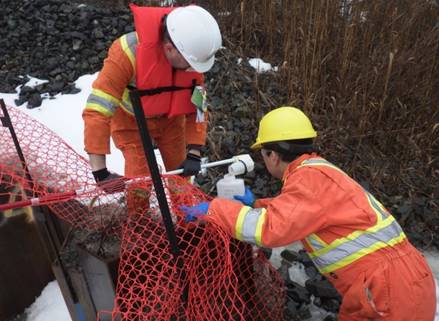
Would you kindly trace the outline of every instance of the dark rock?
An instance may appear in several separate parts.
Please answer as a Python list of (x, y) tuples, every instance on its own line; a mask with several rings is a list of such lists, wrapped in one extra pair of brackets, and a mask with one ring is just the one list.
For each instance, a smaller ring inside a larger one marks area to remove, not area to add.
[(20, 91), (20, 95), (25, 96), (29, 96), (31, 94), (36, 92), (36, 89), (32, 88), (34, 87), (27, 86), (23, 86)]
[(73, 61), (69, 61), (66, 63), (66, 67), (68, 67), (70, 69), (74, 69), (75, 67), (75, 63)]
[(310, 279), (305, 282), (305, 286), (308, 291), (312, 294), (317, 297), (326, 298), (331, 298), (340, 299), (340, 296), (336, 289), (335, 289), (329, 281), (325, 279), (320, 281)]
[(53, 77), (57, 75), (62, 73), (63, 71), (63, 69), (61, 68), (56, 68), (54, 69), (49, 72), (49, 76), (52, 76)]
[(42, 99), (39, 93), (35, 92), (36, 93), (31, 94), (28, 99), (28, 103), (27, 108), (31, 108), (29, 109), (35, 108), (41, 106), (42, 102)]
[(86, 40), (86, 35), (85, 37), (84, 33), (77, 31), (71, 31), (73, 32), (69, 32), (69, 34), (72, 38), (76, 38), (82, 40)]
[(314, 305), (318, 307), (321, 307), (322, 305), (322, 299), (319, 297), (314, 297), (313, 302)]
[(286, 285), (286, 293), (288, 297), (289, 297), (296, 302), (310, 304), (311, 302), (311, 295), (308, 290), (297, 283), (293, 281), (289, 281)]
[(62, 81), (57, 81), (50, 84), (50, 92), (52, 92), (56, 93), (62, 91), (62, 90), (66, 85), (66, 83)]
[[(4, 27), (0, 29), (3, 41), (0, 47), (0, 79), (0, 92), (14, 92), (15, 88), (25, 83), (24, 79), (17, 78), (17, 76), (30, 74), (39, 79), (49, 80), (49, 85), (40, 94), (49, 93), (53, 95), (59, 92), (64, 92), (65, 88), (60, 83), (70, 83), (77, 80), (73, 78), (86, 73), (91, 75), (100, 69), (109, 47), (113, 41), (128, 30), (133, 31), (133, 20), (128, 6), (95, 6), (91, 4), (84, 6), (78, 6), (79, 2), (75, 3), (58, 0), (50, 0), (18, 2), (2, 1)], [(20, 104), (26, 102), (30, 94), (21, 92), (26, 89), (21, 87), (20, 97), (16, 100)], [(34, 96), (30, 105), (39, 102)], [(68, 92), (75, 92), (79, 89), (69, 88)], [(52, 81), (57, 83), (51, 86)]]
[(299, 304), (288, 298), (287, 297), (287, 302), (285, 306), (285, 320), (290, 320), (297, 315), (298, 312), (298, 308)]
[(311, 259), (305, 250), (299, 250), (298, 255), (299, 253), (298, 261), (302, 263), (305, 267), (305, 268), (308, 267), (315, 266)]
[(19, 98), (14, 100), (14, 102), (16, 106), (20, 106), (26, 102), (27, 100), (28, 99), (23, 96), (19, 96)]
[(289, 282), (293, 282), (290, 279), (288, 270), (290, 266), (292, 265), (285, 261), (282, 261), (282, 263), (279, 269), (278, 268), (278, 272), (280, 276), (285, 283), (286, 284), (288, 284)]
[(280, 254), (281, 257), (285, 260), (291, 263), (295, 261), (298, 261), (299, 258), (299, 254), (296, 252), (291, 250), (285, 249)]
[(299, 308), (298, 313), (300, 320), (306, 320), (311, 318), (312, 316), (311, 312), (310, 311), (308, 306), (304, 305), (303, 305)]
[(83, 44), (83, 41), (79, 39), (75, 39), (74, 41), (73, 39), (72, 48), (75, 52), (76, 51), (81, 49)]
[(305, 272), (308, 277), (314, 279), (319, 273), (316, 267), (314, 266), (309, 266), (305, 268)]
[(326, 298), (322, 298), (322, 303), (321, 307), (327, 311), (330, 312), (334, 313), (338, 313), (341, 301), (338, 299), (331, 298), (331, 299)]
[(94, 38), (99, 39), (103, 39), (105, 35), (104, 35), (103, 31), (99, 28), (97, 28), (93, 30), (92, 35)]
[(270, 258), (272, 254), (272, 249), (270, 248), (262, 248), (260, 249), (261, 251), (264, 255), (266, 259), (270, 259)]
[(61, 92), (64, 94), (76, 94), (80, 92), (81, 91), (80, 89), (76, 87), (73, 84), (68, 86)]

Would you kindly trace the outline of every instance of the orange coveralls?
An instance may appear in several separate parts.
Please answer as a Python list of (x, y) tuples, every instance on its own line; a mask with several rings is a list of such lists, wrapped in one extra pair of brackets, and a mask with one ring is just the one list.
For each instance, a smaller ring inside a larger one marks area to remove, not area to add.
[[(115, 144), (123, 153), (125, 160), (125, 176), (130, 177), (144, 175), (148, 175), (149, 172), (144, 154), (136, 121), (134, 117), (119, 106), (129, 84), (135, 80), (135, 49), (137, 45), (137, 38), (134, 32), (115, 40), (110, 48), (103, 67), (93, 85), (93, 91), (88, 100), (86, 107), (83, 112), (84, 126), (84, 136), (85, 152), (93, 154), (110, 154), (110, 134)], [(155, 116), (147, 118), (147, 124), (151, 138), (155, 141), (161, 153), (166, 169), (171, 170), (178, 168), (186, 157), (186, 146), (190, 144), (199, 145), (205, 145), (207, 122), (196, 123), (195, 114), (181, 115), (169, 118), (165, 115)], [(96, 98), (91, 98), (94, 93)]]
[(284, 175), (282, 192), (277, 197), (258, 200), (253, 208), (234, 201), (216, 198), (211, 203), (205, 219), (220, 226), (232, 236), (238, 239), (265, 247), (274, 247), (285, 246), (300, 239), (318, 268), (336, 288), (343, 297), (339, 315), (339, 321), (373, 320), (392, 321), (433, 321), (436, 307), (435, 283), (430, 269), (423, 256), (413, 247), (396, 221), (376, 199), (340, 169), (316, 155), (304, 155), (290, 163)]

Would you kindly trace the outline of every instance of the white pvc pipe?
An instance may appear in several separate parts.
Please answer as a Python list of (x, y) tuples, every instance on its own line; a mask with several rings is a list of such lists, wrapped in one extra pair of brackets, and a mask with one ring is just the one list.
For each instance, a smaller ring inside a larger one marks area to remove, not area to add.
[[(230, 164), (242, 160), (247, 160), (249, 156), (248, 154), (244, 154), (242, 155), (238, 155), (228, 159), (212, 162), (204, 164), (201, 165), (201, 170), (208, 168), (213, 167)], [(164, 174), (174, 175), (183, 173), (183, 169), (172, 170), (174, 171), (165, 172)]]

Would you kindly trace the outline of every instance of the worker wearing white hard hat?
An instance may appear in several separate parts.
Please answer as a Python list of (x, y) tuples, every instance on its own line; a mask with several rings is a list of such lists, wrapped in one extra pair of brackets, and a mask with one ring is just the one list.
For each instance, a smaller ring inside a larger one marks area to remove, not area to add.
[(214, 56), (216, 52), (221, 46), (221, 35), (218, 25), (213, 17), (204, 9), (198, 6), (192, 5), (193, 6), (181, 7), (170, 12), (166, 20), (166, 27), (173, 44), (191, 67), (196, 71), (202, 73), (207, 71), (214, 65)]
[(136, 31), (124, 35), (115, 41), (110, 48), (103, 67), (94, 83), (83, 114), (85, 125), (85, 149), (89, 156), (94, 176), (97, 182), (106, 181), (118, 176), (107, 171), (105, 155), (110, 153), (110, 135), (125, 157), (125, 176), (130, 177), (148, 175), (149, 172), (129, 95), (130, 90), (134, 87), (145, 94), (141, 99), (149, 133), (160, 151), (167, 171), (184, 167), (184, 176), (196, 174), (200, 169), (201, 150), (206, 141), (207, 118), (205, 98), (204, 77), (202, 73), (207, 72), (214, 64), (215, 54), (221, 46), (221, 34), (215, 18), (206, 10), (196, 5), (175, 8), (155, 7), (141, 7), (131, 4)]

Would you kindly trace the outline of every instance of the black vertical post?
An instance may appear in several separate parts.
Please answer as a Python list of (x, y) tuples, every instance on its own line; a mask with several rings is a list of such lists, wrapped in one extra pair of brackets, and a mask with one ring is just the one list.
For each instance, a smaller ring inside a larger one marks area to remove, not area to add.
[(152, 179), (163, 220), (170, 245), (171, 252), (176, 260), (180, 252), (176, 236), (165, 192), (157, 163), (151, 138), (148, 129), (145, 115), (142, 106), (139, 92), (136, 90), (130, 90), (130, 97), (133, 107), (135, 116), (139, 129), (145, 155), (148, 165), (150, 173)]
[(16, 134), (11, 121), (8, 111), (6, 107), (3, 99), (0, 99), (0, 105), (4, 116), (0, 118), (3, 127), (7, 127), (9, 130), (15, 147), (18, 155), (23, 167), (26, 178), (31, 186), (32, 189), (33, 187), (33, 183), (32, 178), (26, 164), (25, 159)]

